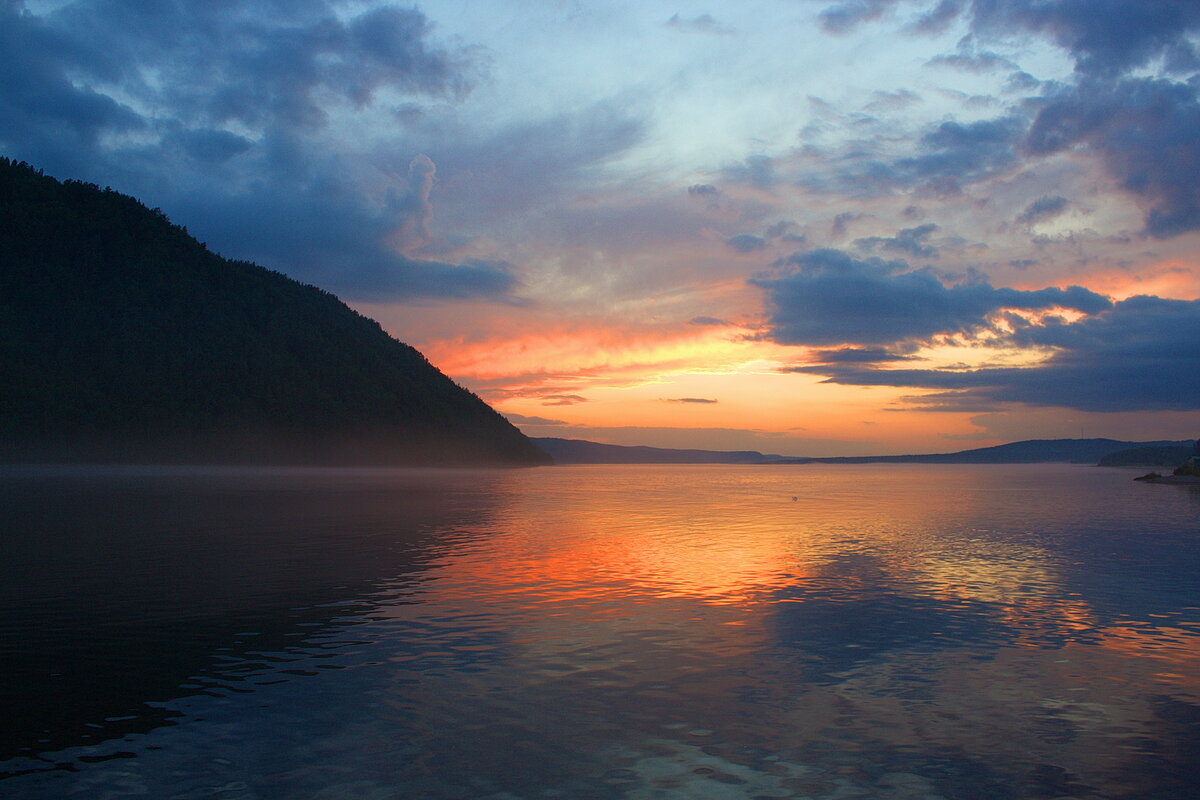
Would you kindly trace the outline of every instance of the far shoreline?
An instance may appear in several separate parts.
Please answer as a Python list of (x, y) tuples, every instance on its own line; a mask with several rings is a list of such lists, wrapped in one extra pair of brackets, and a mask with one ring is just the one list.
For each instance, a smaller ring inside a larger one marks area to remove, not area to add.
[(1200, 476), (1190, 475), (1162, 475), (1155, 477), (1144, 476), (1133, 479), (1142, 483), (1172, 485), (1200, 486)]

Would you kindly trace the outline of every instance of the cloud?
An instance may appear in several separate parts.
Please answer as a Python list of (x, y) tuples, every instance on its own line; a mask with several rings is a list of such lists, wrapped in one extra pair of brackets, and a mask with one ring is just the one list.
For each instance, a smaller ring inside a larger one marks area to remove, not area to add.
[[(1065, 151), (1092, 153), (1122, 187), (1145, 207), (1144, 234), (1161, 240), (1200, 229), (1200, 107), (1198, 96), (1200, 4), (1183, 0), (1098, 0), (1089, 3), (1078, 0), (970, 0), (945, 0), (914, 28), (941, 28), (965, 14), (971, 33), (959, 43), (959, 52), (935, 57), (927, 63), (980, 73), (1001, 69), (1011, 70), (1008, 91), (1043, 91), (1004, 117), (967, 123), (949, 120), (919, 138), (917, 155), (881, 160), (868, 148), (845, 154), (839, 178), (825, 181), (809, 180), (812, 187), (874, 195), (915, 189), (940, 196), (952, 196), (968, 185), (991, 179), (1033, 160)], [(977, 42), (1010, 42), (1019, 31), (1042, 36), (1060, 46), (1075, 62), (1074, 80), (1040, 83), (1008, 58), (977, 46)], [(883, 0), (840, 4), (824, 11), (835, 30), (844, 32), (860, 22), (881, 16), (891, 4)]]
[(847, 233), (849, 223), (855, 220), (863, 218), (865, 215), (852, 212), (842, 212), (835, 216), (831, 225), (830, 232), (830, 236), (835, 239), (843, 238)]
[(1084, 146), (1098, 155), (1102, 163), (1123, 188), (1147, 203), (1144, 234), (1161, 239), (1200, 229), (1200, 136), (1200, 107), (1195, 86), (1161, 79), (1131, 78), (1114, 82), (1087, 80), (1049, 96), (1039, 108), (1023, 145), (1030, 154), (1042, 156)]
[(759, 188), (768, 188), (775, 184), (777, 180), (775, 160), (769, 156), (757, 154), (746, 157), (743, 163), (729, 166), (723, 170), (728, 180), (736, 182), (746, 183)]
[(1058, 323), (1020, 328), (1012, 336), (1015, 345), (1053, 348), (1051, 358), (1033, 367), (958, 370), (880, 369), (850, 364), (829, 364), (795, 368), (791, 371), (823, 375), (830, 382), (848, 385), (906, 387), (941, 390), (920, 400), (936, 410), (981, 410), (1008, 403), (1062, 407), (1091, 412), (1156, 411), (1188, 411), (1200, 409), (1200, 357), (1194, 343), (1200, 339), (1200, 301), (1184, 301), (1137, 295), (1072, 324)]
[(906, 109), (923, 101), (921, 96), (907, 89), (902, 89), (894, 92), (878, 90), (872, 93), (874, 99), (865, 106), (866, 110), (874, 112), (885, 110), (890, 111)]
[(1032, 227), (1037, 224), (1057, 217), (1065, 211), (1070, 202), (1063, 196), (1044, 196), (1032, 202), (1016, 219), (1017, 223), (1027, 227)]
[(547, 406), (563, 406), (574, 405), (579, 403), (588, 402), (587, 398), (574, 394), (553, 394), (551, 395), (545, 395), (541, 397), (542, 405)]
[(331, 3), (310, 0), (289, 7), (287, 15), (253, 2), (184, 2), (147, 7), (136, 0), (95, 0), (71, 4), (35, 20), (76, 46), (73, 54), (60, 54), (59, 66), (72, 73), (81, 70), (86, 81), (116, 82), (124, 94), (167, 111), (184, 124), (203, 122), (212, 126), (236, 122), (251, 129), (322, 127), (328, 120), (327, 97), (359, 107), (371, 103), (379, 90), (448, 98), (468, 90), (464, 55), (428, 46), (429, 21), (417, 10), (386, 6), (365, 10), (355, 15), (339, 16)]
[(728, 35), (733, 33), (732, 29), (720, 23), (710, 14), (704, 14), (688, 19), (681, 17), (677, 12), (664, 23), (666, 27), (686, 33), (700, 33), (714, 35)]
[(901, 354), (882, 348), (858, 348), (848, 347), (830, 350), (818, 350), (813, 353), (814, 358), (820, 362), (829, 364), (850, 363), (878, 363), (916, 360), (914, 356)]
[(698, 326), (725, 326), (730, 324), (728, 321), (717, 318), (708, 316), (699, 316), (691, 318), (688, 324)]
[(867, 237), (854, 240), (855, 244), (864, 249), (869, 250), (881, 249), (888, 252), (904, 254), (919, 258), (936, 258), (938, 254), (937, 249), (925, 242), (929, 235), (938, 230), (938, 225), (930, 223), (913, 228), (903, 229), (899, 231), (895, 237)]
[(898, 0), (849, 0), (824, 9), (818, 16), (821, 26), (826, 32), (838, 35), (847, 34), (862, 24), (879, 19)]
[(665, 401), (673, 403), (696, 404), (715, 404), (719, 401), (715, 399), (699, 398), (685, 397), (683, 398), (666, 398)]
[(905, 261), (859, 260), (839, 250), (826, 249), (794, 255), (779, 262), (777, 273), (752, 278), (749, 283), (765, 290), (769, 313), (765, 338), (787, 345), (889, 345), (912, 340), (926, 340), (938, 334), (968, 333), (988, 325), (989, 316), (1005, 309), (1027, 310), (1070, 309), (1091, 315), (1111, 306), (1107, 298), (1078, 286), (1027, 291), (994, 287), (980, 280), (946, 287), (929, 269), (912, 270)]
[(315, 154), (310, 165), (316, 175), (297, 185), (263, 186), (259, 192), (209, 192), (177, 200), (179, 215), (201, 239), (216, 231), (227, 255), (260, 263), (336, 292), (348, 299), (376, 302), (464, 299), (487, 299), (516, 302), (513, 293), (521, 286), (513, 266), (501, 260), (470, 259), (455, 263), (409, 256), (397, 251), (394, 242), (397, 234), (413, 245), (412, 235), (425, 235), (425, 205), (417, 203), (415, 223), (403, 200), (396, 207), (371, 208), (358, 200), (352, 186), (344, 186), (333, 176), (337, 171), (336, 160), (324, 164)]
[(977, 53), (960, 53), (935, 56), (926, 64), (929, 66), (954, 68), (969, 73), (980, 74), (1004, 69), (1005, 70), (1019, 71), (1018, 66), (1011, 60), (989, 51)]
[(1021, 29), (1045, 35), (1074, 56), (1077, 70), (1083, 74), (1113, 76), (1147, 64), (1155, 58), (1165, 57), (1166, 66), (1177, 65), (1182, 69), (1196, 69), (1196, 52), (1191, 36), (1200, 26), (1200, 5), (1188, 0), (1096, 0), (1092, 2), (1077, 0), (974, 0), (972, 7), (972, 26), (978, 33), (1010, 38), (1013, 31)]
[(781, 220), (767, 227), (764, 233), (765, 238), (779, 238), (783, 237), (796, 238), (795, 235), (791, 235), (790, 231), (796, 227), (796, 222), (789, 220)]
[(914, 157), (899, 159), (891, 165), (893, 181), (902, 186), (924, 185), (928, 188), (944, 187), (938, 191), (942, 194), (955, 194), (960, 184), (989, 178), (1014, 166), (1018, 161), (1015, 148), (1023, 132), (1023, 122), (1015, 116), (966, 123), (951, 121), (943, 122), (922, 136), (919, 144), (924, 153)]
[[(887, 137), (841, 154), (837, 177), (803, 181), (812, 188), (871, 196), (914, 190), (951, 197), (967, 186), (1000, 176), (1032, 160), (1066, 151), (1093, 154), (1122, 187), (1144, 205), (1144, 235), (1163, 239), (1200, 229), (1200, 140), (1194, 133), (1200, 125), (1197, 35), (1200, 31), (1200, 4), (1182, 1), (1104, 0), (1010, 0), (944, 1), (912, 29), (938, 30), (963, 17), (971, 30), (955, 54), (938, 56), (927, 63), (981, 73), (999, 69), (1011, 70), (1007, 91), (1042, 92), (998, 119), (969, 122), (946, 121), (917, 140), (918, 152), (908, 157), (880, 158)], [(978, 45), (987, 42), (1012, 43), (1014, 33), (1038, 34), (1059, 45), (1075, 62), (1073, 80), (1040, 83), (1007, 57)], [(848, 2), (825, 10), (826, 17), (839, 32), (884, 14), (889, 2)]]
[(1015, 113), (1001, 117), (964, 123), (953, 120), (946, 120), (928, 128), (911, 142), (912, 154), (886, 158), (880, 155), (900, 140), (895, 131), (880, 130), (874, 140), (852, 140), (844, 151), (821, 154), (821, 161), (834, 167), (833, 175), (817, 170), (796, 179), (800, 185), (813, 191), (867, 197), (885, 196), (914, 191), (937, 197), (952, 197), (962, 194), (965, 186), (1000, 177), (1022, 165), (1020, 148), (1029, 120)]
[(1011, 73), (1005, 84), (1005, 89), (1010, 92), (1018, 93), (1025, 92), (1032, 92), (1040, 87), (1042, 83), (1025, 71), (1019, 71)]
[(431, 240), (433, 161), (421, 154), (410, 160), (406, 174), (394, 174), (392, 154), (357, 155), (332, 129), (335, 118), (371, 125), (383, 99), (453, 103), (469, 90), (476, 69), (467, 50), (440, 49), (431, 42), (429, 22), (418, 10), (384, 6), (345, 13), (326, 0), (311, 0), (289, 5), (286, 15), (247, 0), (146, 4), (129, 0), (91, 0), (39, 15), (11, 2), (0, 5), (0, 151), (34, 163), (51, 174), (107, 184), (165, 210), (213, 248), (232, 257), (250, 259), (357, 300), (493, 299), (511, 303), (518, 284), (512, 265), (494, 257), (454, 262), (417, 255)]
[(930, 35), (935, 35), (943, 32), (958, 19), (965, 4), (965, 0), (941, 0), (939, 4), (912, 24), (911, 30), (916, 33)]
[(739, 253), (745, 254), (762, 250), (766, 248), (767, 242), (764, 238), (751, 235), (737, 235), (726, 240), (726, 244), (731, 248)]
[(400, 215), (400, 223), (393, 237), (401, 251), (407, 254), (428, 244), (432, 238), (429, 227), (432, 216), (432, 207), (430, 196), (436, 176), (436, 167), (430, 158), (423, 154), (419, 154), (411, 160), (408, 169), (408, 184), (406, 193), (397, 201), (392, 204), (392, 209)]
[(149, 122), (127, 105), (79, 81), (72, 79), (71, 67), (110, 81), (120, 78), (120, 68), (107, 57), (103, 49), (93, 47), (66, 32), (53, 28), (12, 2), (0, 6), (0, 141), (10, 149), (18, 142), (28, 145), (22, 155), (42, 167), (51, 157), (59, 157), (73, 164), (83, 163), (98, 146), (102, 136), (141, 132), (149, 126)]
[(481, 220), (481, 224), (493, 224), (498, 216), (511, 217), (527, 210), (542, 210), (549, 197), (556, 208), (565, 206), (568, 213), (576, 207), (562, 201), (564, 195), (593, 190), (595, 171), (638, 144), (646, 133), (643, 109), (627, 98), (603, 100), (581, 108), (567, 109), (542, 117), (515, 120), (497, 130), (478, 134), (479, 122), (466, 118), (449, 130), (438, 129), (427, 150), (440, 164), (453, 165), (454, 174), (447, 176), (447, 182), (469, 179), (469, 190), (460, 190), (455, 194), (457, 210)]

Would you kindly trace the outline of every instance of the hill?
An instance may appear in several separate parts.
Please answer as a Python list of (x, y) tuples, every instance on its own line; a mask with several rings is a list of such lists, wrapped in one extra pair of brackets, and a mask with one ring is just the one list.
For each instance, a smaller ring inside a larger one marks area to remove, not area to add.
[(668, 464), (701, 463), (754, 464), (780, 460), (781, 456), (768, 456), (756, 451), (715, 451), (692, 449), (673, 449), (642, 446), (621, 446), (588, 441), (557, 438), (534, 438), (535, 444), (554, 459), (556, 464), (642, 464), (657, 463)]
[(1190, 448), (1191, 442), (1129, 442), (1107, 439), (1026, 440), (992, 447), (967, 450), (954, 453), (848, 457), (786, 457), (750, 451), (677, 450), (660, 448), (619, 446), (586, 441), (551, 438), (537, 438), (534, 442), (559, 463), (603, 463), (608, 464), (631, 463), (726, 463), (749, 464), (868, 463), (938, 463), (951, 464), (990, 463), (1035, 463), (1058, 462), (1095, 464), (1108, 454), (1131, 448), (1163, 448), (1183, 446)]
[(119, 460), (319, 463), (544, 464), (548, 458), (502, 416), (433, 367), (418, 351), (390, 337), (377, 323), (353, 311), (333, 295), (258, 266), (217, 256), (160, 213), (119, 192), (75, 181), (60, 182), (24, 164), (0, 158), (0, 460)]
[(1099, 438), (1085, 439), (1026, 440), (992, 447), (972, 449), (952, 453), (854, 457), (785, 459), (785, 463), (937, 463), (941, 464), (1002, 463), (1042, 463), (1057, 462), (1095, 464), (1107, 454), (1129, 448), (1175, 446), (1186, 442), (1168, 441), (1132, 442)]
[(1099, 466), (1141, 466), (1176, 467), (1186, 461), (1192, 454), (1191, 446), (1175, 445), (1173, 446), (1153, 446), (1133, 448), (1119, 451), (1105, 455), (1099, 462)]

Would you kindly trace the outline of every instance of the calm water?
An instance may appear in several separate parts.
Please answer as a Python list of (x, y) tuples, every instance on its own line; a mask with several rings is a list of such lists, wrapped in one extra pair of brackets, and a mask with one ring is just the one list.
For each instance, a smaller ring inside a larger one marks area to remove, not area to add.
[(637, 466), (569, 467), (497, 472), (0, 468), (0, 699), (0, 797), (295, 799), (486, 798), (884, 798), (1196, 798), (1200, 788), (1200, 490), (1137, 484), (1129, 472), (1070, 466), (845, 466)]

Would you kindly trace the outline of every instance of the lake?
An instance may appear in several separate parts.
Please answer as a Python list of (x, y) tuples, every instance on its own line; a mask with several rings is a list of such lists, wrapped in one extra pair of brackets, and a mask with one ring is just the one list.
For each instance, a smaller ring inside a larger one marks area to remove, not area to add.
[(1133, 482), (1136, 472), (1067, 465), (565, 466), (509, 471), (338, 469), (0, 467), (3, 557), (0, 561), (0, 798), (51, 798), (388, 799), (917, 798), (1196, 798), (1200, 789), (1200, 490)]

